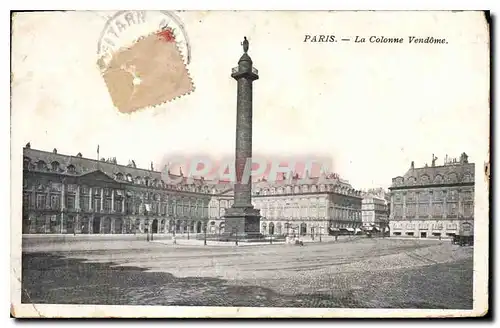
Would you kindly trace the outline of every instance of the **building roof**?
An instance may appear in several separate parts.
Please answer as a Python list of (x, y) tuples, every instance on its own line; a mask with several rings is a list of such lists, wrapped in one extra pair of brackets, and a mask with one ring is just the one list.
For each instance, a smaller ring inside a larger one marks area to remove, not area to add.
[(473, 183), (474, 181), (475, 163), (467, 163), (467, 158), (465, 152), (460, 162), (449, 162), (444, 165), (438, 166), (428, 166), (417, 168), (411, 167), (403, 176), (399, 176), (392, 179), (392, 188), (396, 187), (400, 187), (418, 185), (446, 184), (467, 183)]
[[(158, 182), (162, 181), (166, 183), (163, 179), (167, 176), (158, 171), (144, 169), (131, 166), (120, 165), (115, 162), (91, 159), (80, 156), (76, 156), (61, 154), (54, 152), (49, 152), (28, 148), (23, 148), (24, 163), (29, 165), (30, 170), (37, 170), (37, 164), (48, 165), (47, 170), (63, 175), (79, 176), (96, 171), (100, 171), (112, 178), (118, 180), (122, 180), (131, 182), (127, 177), (134, 181), (138, 180), (142, 181), (146, 179)], [(203, 178), (195, 178), (190, 180), (186, 177), (169, 173), (169, 177), (174, 180), (182, 178), (182, 182), (201, 186), (205, 184)], [(57, 166), (54, 168), (50, 167), (54, 162)]]
[[(115, 180), (127, 182), (138, 182), (142, 185), (146, 179), (154, 183), (162, 183), (167, 184), (166, 177), (162, 172), (135, 167), (134, 164), (126, 165), (119, 164), (114, 160), (101, 160), (86, 158), (80, 155), (76, 156), (60, 154), (55, 150), (52, 152), (37, 150), (29, 147), (23, 149), (24, 162), (30, 169), (35, 171), (39, 170), (38, 164), (42, 164), (41, 170), (55, 172), (62, 175), (81, 176), (96, 171), (100, 171)], [(355, 190), (348, 182), (333, 175), (327, 175), (323, 173), (320, 177), (308, 177), (304, 179), (292, 178), (292, 177), (273, 182), (265, 181), (267, 180), (256, 181), (252, 183), (254, 190), (278, 190), (287, 186), (304, 185), (310, 186), (314, 185), (319, 187), (309, 187), (307, 192), (322, 191), (336, 192), (357, 197), (361, 197), (361, 191)], [(211, 183), (212, 181), (205, 181), (203, 177), (197, 178), (190, 178), (170, 173), (169, 176), (173, 181), (182, 178), (181, 184), (187, 185), (206, 186), (205, 190), (215, 194), (228, 196), (233, 194), (232, 184), (228, 181), (223, 181), (216, 183)], [(52, 163), (56, 164), (53, 169)]]

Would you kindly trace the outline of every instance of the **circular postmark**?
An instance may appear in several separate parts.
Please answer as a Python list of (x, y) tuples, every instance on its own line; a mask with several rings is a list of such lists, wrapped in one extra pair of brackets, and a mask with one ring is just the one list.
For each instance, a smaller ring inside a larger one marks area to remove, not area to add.
[(179, 18), (173, 13), (169, 11), (119, 11), (108, 17), (106, 23), (102, 31), (98, 41), (97, 51), (99, 66), (106, 67), (111, 60), (114, 53), (122, 49), (130, 46), (140, 38), (167, 29), (171, 30), (178, 48), (183, 58), (185, 64), (189, 64), (191, 59), (191, 52), (188, 38), (183, 25)]

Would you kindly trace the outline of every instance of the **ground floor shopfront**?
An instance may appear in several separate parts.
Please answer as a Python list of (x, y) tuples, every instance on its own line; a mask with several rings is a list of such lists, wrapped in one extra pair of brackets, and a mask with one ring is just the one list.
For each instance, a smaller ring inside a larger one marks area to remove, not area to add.
[(456, 220), (448, 219), (446, 220), (441, 220), (431, 221), (427, 220), (423, 221), (396, 221), (390, 222), (390, 235), (393, 236), (425, 238), (449, 238), (460, 234), (464, 226), (473, 226), (473, 219), (469, 220)]
[(200, 219), (178, 218), (170, 217), (138, 216), (90, 213), (89, 214), (63, 213), (52, 213), (35, 213), (28, 215), (23, 218), (23, 234), (116, 234), (153, 233), (161, 234), (174, 233), (204, 233), (207, 220)]

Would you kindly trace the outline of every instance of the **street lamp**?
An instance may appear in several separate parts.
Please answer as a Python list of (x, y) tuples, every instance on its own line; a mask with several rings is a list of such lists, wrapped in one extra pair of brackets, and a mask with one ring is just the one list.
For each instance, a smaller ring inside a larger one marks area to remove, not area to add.
[(233, 233), (235, 236), (235, 244), (237, 247), (238, 243), (238, 232), (237, 228), (235, 228), (233, 229)]
[(206, 236), (207, 230), (207, 225), (208, 224), (204, 223), (204, 244), (206, 247), (207, 243), (207, 234)]
[(190, 240), (190, 222), (188, 221), (187, 227), (187, 231), (188, 235), (187, 234), (187, 239)]

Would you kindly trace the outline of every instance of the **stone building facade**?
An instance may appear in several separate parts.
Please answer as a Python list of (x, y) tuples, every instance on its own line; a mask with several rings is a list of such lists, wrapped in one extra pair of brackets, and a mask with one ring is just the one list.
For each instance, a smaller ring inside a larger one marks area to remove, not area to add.
[[(117, 164), (115, 160), (97, 160), (85, 158), (80, 155), (72, 156), (37, 150), (26, 147), (23, 151), (23, 233), (54, 234), (128, 234), (149, 232), (158, 233), (194, 234), (205, 233), (214, 235), (224, 233), (224, 213), (233, 204), (233, 190), (229, 184), (215, 185), (201, 179), (191, 179), (171, 174), (172, 179), (182, 178), (182, 184), (168, 185), (162, 180), (160, 172), (137, 168), (132, 160), (127, 166)], [(261, 213), (261, 233), (274, 235), (297, 234), (306, 235), (327, 234), (329, 229), (345, 229), (351, 231), (361, 226), (361, 192), (353, 189), (347, 182), (331, 177), (324, 176), (302, 180), (291, 178), (275, 182), (259, 181), (252, 186), (252, 203)]]
[(374, 229), (380, 231), (385, 231), (385, 229), (388, 225), (389, 219), (387, 205), (388, 207), (388, 203), (383, 195), (368, 192), (364, 194), (362, 202), (362, 225), (365, 230), (370, 230)]
[(432, 165), (419, 168), (415, 168), (413, 162), (410, 168), (404, 175), (393, 178), (391, 189), (390, 231), (392, 236), (411, 236), (423, 238), (434, 237), (449, 237), (458, 234), (462, 224), (469, 224), (473, 226), (474, 214), (474, 164), (468, 162), (468, 156), (463, 152), (459, 160), (446, 160), (443, 166), (435, 166), (436, 157), (433, 157)]
[[(192, 184), (167, 185), (162, 181), (160, 172), (136, 168), (133, 161), (127, 166), (116, 164), (116, 161), (95, 160), (83, 158), (80, 153), (76, 156), (60, 155), (55, 149), (52, 153), (32, 149), (28, 147), (23, 149), (24, 156), (23, 165), (23, 233), (38, 233), (71, 234), (75, 233), (94, 234), (100, 233), (109, 234), (153, 232), (158, 233), (176, 232), (181, 233), (193, 232), (201, 233), (208, 221), (208, 207), (213, 191), (200, 180), (194, 180)], [(172, 179), (180, 177), (172, 175)]]

